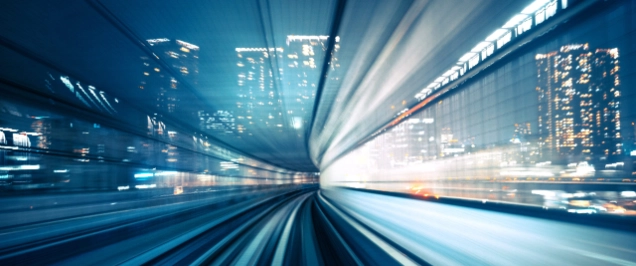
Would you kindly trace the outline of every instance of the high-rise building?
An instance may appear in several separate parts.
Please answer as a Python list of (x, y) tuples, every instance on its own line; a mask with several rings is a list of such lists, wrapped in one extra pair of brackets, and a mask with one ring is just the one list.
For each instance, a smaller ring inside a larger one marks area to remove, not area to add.
[[(293, 127), (298, 129), (305, 126), (306, 120), (313, 110), (313, 105), (315, 102), (316, 92), (318, 88), (322, 70), (322, 66), (320, 61), (325, 59), (328, 46), (329, 36), (319, 35), (289, 35), (286, 39), (285, 67), (283, 98), (287, 108), (288, 115), (294, 120)], [(337, 57), (337, 53), (340, 48), (339, 37), (336, 37), (331, 59), (330, 64), (331, 71), (341, 68)]]
[[(288, 35), (286, 41), (286, 48), (236, 48), (238, 59), (238, 91), (237, 111), (235, 115), (237, 127), (246, 130), (254, 125), (261, 127), (280, 127), (289, 126), (296, 129), (305, 128), (313, 109), (322, 70), (321, 60), (325, 59), (329, 36), (307, 35)], [(337, 36), (330, 64), (332, 72), (340, 67), (336, 54), (339, 49), (339, 39)]]
[(273, 64), (276, 64), (270, 59), (277, 56), (282, 57), (283, 48), (236, 48), (238, 59), (238, 88), (237, 92), (239, 99), (236, 104), (235, 114), (236, 124), (237, 128), (241, 128), (236, 132), (251, 134), (253, 127), (264, 128), (284, 127), (282, 101), (276, 83), (278, 78), (282, 73), (274, 74)]
[[(148, 92), (153, 96), (156, 108), (162, 112), (167, 114), (174, 113), (179, 109), (180, 100), (178, 96), (182, 85), (169, 73), (164, 73), (158, 64), (153, 60), (147, 57), (142, 57), (144, 66), (143, 79), (138, 89), (150, 91)], [(199, 51), (199, 46), (179, 40), (171, 40), (167, 38), (159, 38), (157, 39), (148, 39), (147, 41), (155, 53), (174, 70), (186, 80), (195, 85), (197, 84)], [(160, 124), (162, 117), (162, 113), (156, 113), (151, 116), (154, 124)], [(158, 134), (158, 129), (154, 129), (151, 133), (154, 135)]]
[(620, 89), (618, 49), (599, 49), (591, 50), (587, 43), (562, 46), (559, 51), (536, 55), (536, 63), (538, 67), (538, 84), (536, 89), (538, 93), (538, 131), (542, 154), (543, 158), (569, 158), (583, 160), (604, 160), (612, 156), (621, 154), (620, 113)]

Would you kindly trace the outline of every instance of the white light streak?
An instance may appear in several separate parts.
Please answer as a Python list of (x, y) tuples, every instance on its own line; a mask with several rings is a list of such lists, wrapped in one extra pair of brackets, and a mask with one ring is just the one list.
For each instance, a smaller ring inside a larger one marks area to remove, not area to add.
[(180, 40), (176, 40), (177, 44), (178, 44), (192, 50), (199, 50), (199, 46), (186, 42)]
[(60, 79), (71, 92), (74, 92), (74, 87), (67, 76), (60, 76)]
[(165, 38), (158, 38), (156, 39), (148, 39), (147, 42), (152, 45), (151, 46), (157, 43), (167, 42), (171, 41), (169, 39)]

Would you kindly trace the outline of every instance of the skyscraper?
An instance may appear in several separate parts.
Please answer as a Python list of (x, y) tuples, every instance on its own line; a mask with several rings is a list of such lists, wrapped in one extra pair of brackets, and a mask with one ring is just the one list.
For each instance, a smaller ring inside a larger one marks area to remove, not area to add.
[[(198, 67), (198, 53), (200, 48), (196, 45), (179, 40), (171, 40), (167, 38), (160, 38), (156, 39), (148, 39), (147, 41), (155, 53), (174, 70), (194, 85), (197, 85)], [(182, 86), (170, 73), (164, 73), (158, 64), (153, 60), (143, 56), (144, 71), (143, 73), (144, 77), (138, 89), (147, 90), (154, 96), (155, 107), (165, 113), (175, 113), (179, 108), (179, 102), (178, 91)], [(161, 124), (162, 116), (160, 112), (151, 117), (153, 124)], [(157, 135), (159, 130), (155, 128), (152, 134)]]
[(545, 54), (537, 54), (535, 58), (538, 68), (538, 83), (537, 87), (539, 107), (538, 128), (539, 140), (542, 147), (542, 158), (568, 158), (582, 160), (604, 160), (612, 156), (621, 154), (620, 113), (620, 89), (618, 49), (602, 49), (590, 50), (588, 44), (574, 44), (563, 46), (559, 50)]
[[(284, 58), (285, 74), (283, 97), (290, 117), (294, 120), (293, 127), (298, 128), (303, 127), (308, 117), (312, 113), (316, 95), (322, 71), (322, 66), (320, 61), (326, 58), (329, 36), (319, 35), (289, 35), (286, 39), (286, 54)], [(331, 72), (337, 69), (341, 66), (336, 55), (340, 47), (339, 37), (336, 36), (333, 53), (330, 63)]]
[(239, 99), (236, 104), (235, 115), (238, 133), (242, 133), (245, 131), (253, 131), (254, 127), (267, 128), (283, 127), (284, 123), (282, 118), (283, 114), (282, 101), (276, 85), (276, 78), (283, 73), (279, 73), (275, 76), (273, 65), (272, 58), (277, 56), (282, 57), (283, 48), (236, 48), (238, 60), (237, 64), (238, 68), (238, 88), (237, 92)]
[[(325, 59), (329, 36), (315, 35), (289, 35), (286, 39), (287, 48), (236, 48), (238, 60), (238, 96), (241, 100), (237, 101), (235, 116), (240, 133), (255, 124), (264, 127), (277, 127), (290, 126), (296, 129), (305, 128), (313, 109), (322, 70), (321, 60)], [(337, 37), (330, 63), (332, 71), (340, 67), (336, 53), (339, 49), (339, 38)]]

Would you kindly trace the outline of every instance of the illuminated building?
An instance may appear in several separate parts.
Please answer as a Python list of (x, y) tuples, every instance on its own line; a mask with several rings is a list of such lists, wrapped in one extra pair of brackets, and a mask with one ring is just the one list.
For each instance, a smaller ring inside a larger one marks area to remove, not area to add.
[[(310, 36), (288, 35), (286, 41), (287, 48), (236, 48), (238, 60), (237, 87), (237, 95), (239, 99), (236, 104), (237, 109), (234, 116), (238, 133), (251, 132), (252, 124), (261, 127), (282, 127), (289, 126), (299, 130), (306, 127), (309, 119), (307, 119), (312, 113), (322, 68), (320, 61), (325, 58), (329, 36)], [(337, 36), (330, 65), (331, 71), (341, 68), (335, 53), (339, 50), (339, 39)]]
[(518, 123), (514, 124), (514, 132), (510, 142), (519, 148), (515, 149), (513, 154), (508, 154), (509, 158), (513, 158), (516, 163), (531, 164), (535, 164), (539, 159), (540, 148), (539, 147), (540, 142), (539, 141), (536, 134), (533, 136), (532, 131), (531, 123), (525, 122), (527, 123)]
[(532, 134), (531, 125), (530, 123), (517, 123), (513, 125), (515, 127), (511, 142), (516, 143), (522, 142), (526, 140), (527, 136), (531, 135)]
[(558, 51), (536, 55), (536, 61), (538, 68), (538, 83), (537, 88), (539, 105), (538, 132), (542, 146), (543, 157), (574, 158), (582, 160), (603, 160), (614, 155), (621, 155), (620, 114), (620, 89), (618, 49), (602, 49), (590, 50), (588, 44), (565, 45)]
[[(302, 120), (311, 115), (319, 83), (322, 70), (321, 61), (325, 59), (329, 36), (319, 35), (289, 35), (286, 39), (287, 48), (284, 58), (285, 74), (283, 98), (287, 108), (289, 117), (296, 120), (293, 124), (295, 129), (300, 129), (307, 121)], [(330, 64), (330, 72), (340, 68), (340, 64), (336, 55), (340, 47), (339, 40), (336, 36), (333, 53)]]
[(236, 48), (238, 60), (237, 64), (238, 70), (237, 92), (239, 99), (236, 104), (235, 115), (237, 128), (241, 128), (237, 132), (242, 133), (252, 128), (252, 125), (258, 125), (258, 127), (283, 127), (282, 108), (282, 101), (276, 85), (276, 78), (272, 69), (273, 62), (269, 59), (277, 56), (282, 57), (283, 48)]
[[(165, 38), (159, 38), (157, 39), (148, 39), (147, 41), (157, 55), (169, 65), (172, 69), (194, 85), (197, 85), (199, 50), (199, 46), (179, 40), (172, 40)], [(175, 113), (179, 107), (179, 99), (178, 94), (181, 86), (175, 78), (168, 73), (164, 73), (162, 68), (151, 59), (147, 57), (142, 57), (144, 66), (143, 75), (143, 80), (140, 85), (139, 89), (148, 91), (153, 97), (155, 101), (155, 107), (159, 110), (165, 113)], [(153, 115), (151, 124), (161, 125), (162, 114), (158, 113)], [(162, 128), (155, 128), (148, 134), (166, 136), (167, 135)]]
[[(49, 139), (51, 132), (51, 128), (50, 121), (47, 120), (49, 119), (37, 119), (31, 123), (31, 128), (37, 135), (38, 140), (37, 143), (37, 148), (42, 149), (49, 149), (49, 148), (51, 144), (51, 140)], [(0, 139), (0, 144), (3, 144), (2, 143)], [(1, 135), (0, 138), (1, 139)]]

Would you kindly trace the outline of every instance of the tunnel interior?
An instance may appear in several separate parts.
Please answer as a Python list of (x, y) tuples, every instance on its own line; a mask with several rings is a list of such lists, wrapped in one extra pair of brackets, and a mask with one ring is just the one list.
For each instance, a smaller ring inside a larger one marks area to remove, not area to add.
[(365, 0), (114, 1), (91, 0), (60, 3), (39, 1), (3, 3), (0, 13), (0, 231), (0, 264), (133, 265), (147, 264), (286, 265), (535, 265), (539, 264), (632, 265), (636, 262), (636, 37), (636, 2), (569, 0), (403, 0), (387, 1)]

